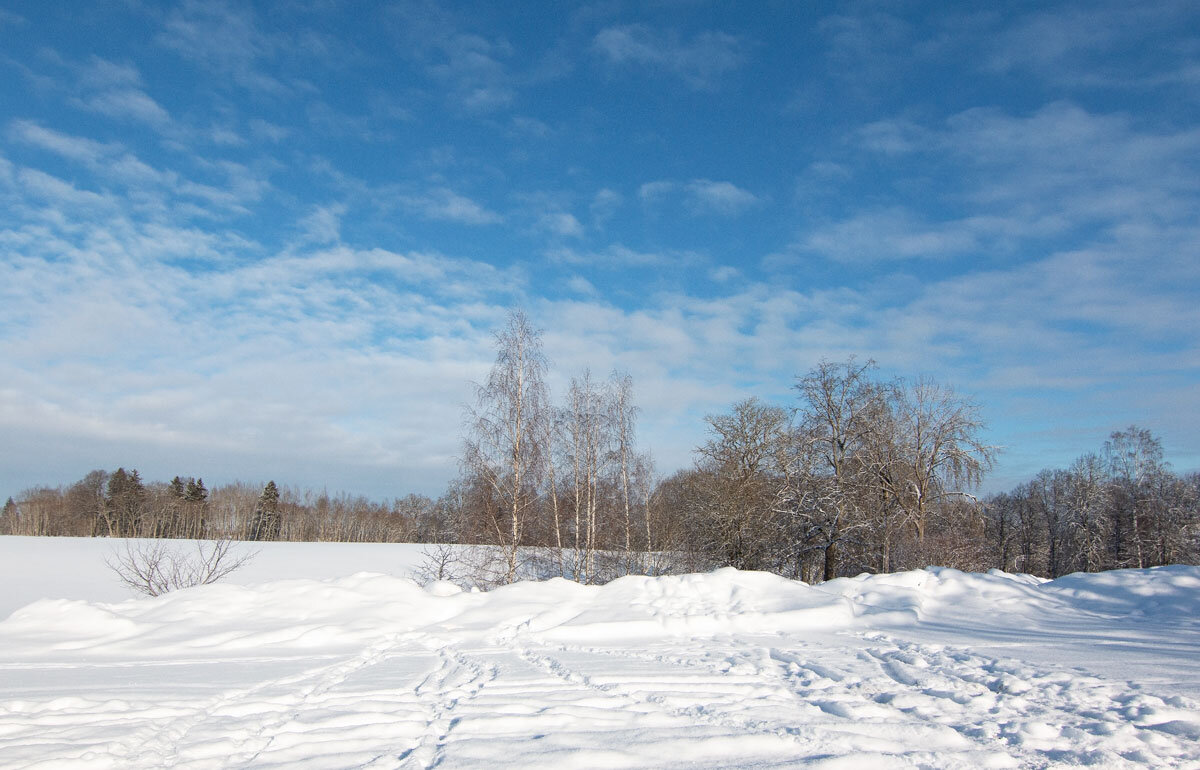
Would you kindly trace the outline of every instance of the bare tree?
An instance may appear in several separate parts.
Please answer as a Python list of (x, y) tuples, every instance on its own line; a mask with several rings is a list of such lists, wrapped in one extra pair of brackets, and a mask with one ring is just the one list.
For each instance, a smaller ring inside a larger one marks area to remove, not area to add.
[(620, 503), (623, 515), (624, 532), (625, 572), (633, 572), (633, 532), (634, 528), (633, 513), (634, 505), (632, 484), (631, 480), (637, 460), (636, 456), (635, 439), (637, 408), (633, 402), (632, 379), (629, 374), (614, 371), (611, 377), (609, 422), (612, 427), (615, 444), (616, 468), (619, 480)]
[(1104, 446), (1104, 455), (1114, 487), (1113, 526), (1113, 550), (1119, 566), (1147, 567), (1147, 544), (1146, 531), (1157, 508), (1152, 479), (1165, 469), (1161, 442), (1149, 430), (1130, 425), (1126, 430), (1113, 432)]
[(592, 380), (590, 371), (585, 370), (582, 376), (572, 379), (568, 393), (568, 403), (562, 414), (566, 439), (563, 446), (571, 472), (572, 500), (574, 519), (572, 576), (583, 582), (591, 582), (596, 579), (596, 553), (599, 543), (599, 527), (604, 502), (602, 498), (604, 491), (603, 479), (610, 456), (612, 436), (607, 394)]
[(734, 404), (730, 414), (706, 416), (710, 438), (698, 450), (698, 468), (708, 482), (706, 500), (700, 511), (707, 521), (708, 547), (722, 564), (745, 569), (767, 569), (778, 556), (779, 539), (773, 503), (782, 478), (781, 466), (788, 429), (788, 413), (783, 408), (767, 404), (755, 397)]
[(828, 512), (835, 510), (835, 488), (822, 466), (823, 462), (815, 441), (807, 435), (804, 426), (791, 428), (785, 440), (783, 455), (779, 467), (782, 477), (777, 486), (771, 508), (778, 518), (780, 541), (778, 548), (777, 569), (793, 578), (813, 582), (820, 581), (824, 567), (823, 559), (826, 543), (825, 532)]
[(1071, 533), (1072, 569), (1093, 572), (1104, 568), (1106, 557), (1106, 546), (1109, 541), (1111, 521), (1107, 514), (1109, 495), (1102, 459), (1094, 453), (1087, 453), (1076, 460), (1069, 469), (1066, 479), (1068, 500), (1067, 505)]
[(829, 477), (830, 489), (821, 497), (828, 503), (812, 512), (821, 540), (824, 559), (823, 580), (838, 577), (840, 548), (854, 532), (867, 526), (860, 504), (862, 489), (871, 466), (866, 451), (874, 434), (880, 429), (879, 414), (887, 409), (887, 392), (868, 378), (875, 362), (858, 363), (853, 357), (842, 363), (822, 361), (796, 384), (800, 397), (805, 434), (813, 444)]
[(505, 327), (496, 334), (497, 358), (486, 382), (476, 386), (476, 407), (469, 411), (468, 436), (465, 443), (463, 461), (465, 471), (480, 478), (491, 490), (498, 509), (491, 512), (491, 529), (505, 556), (507, 582), (516, 581), (519, 567), (519, 555), (528, 521), (540, 496), (547, 458), (545, 449), (546, 425), (549, 414), (544, 376), (547, 365), (542, 349), (540, 334), (521, 310), (514, 310), (509, 315)]
[(955, 393), (953, 389), (922, 378), (910, 387), (896, 388), (896, 412), (899, 454), (908, 471), (906, 480), (910, 503), (908, 514), (914, 527), (919, 547), (924, 544), (930, 515), (935, 504), (951, 497), (975, 499), (970, 495), (994, 463), (996, 448), (983, 443), (982, 435), (986, 428), (976, 405)]
[(125, 585), (137, 592), (149, 596), (157, 596), (173, 590), (214, 583), (244, 566), (253, 559), (257, 552), (239, 554), (233, 551), (233, 542), (229, 540), (195, 541), (195, 552), (164, 540), (125, 541), (123, 549), (108, 559), (106, 563)]

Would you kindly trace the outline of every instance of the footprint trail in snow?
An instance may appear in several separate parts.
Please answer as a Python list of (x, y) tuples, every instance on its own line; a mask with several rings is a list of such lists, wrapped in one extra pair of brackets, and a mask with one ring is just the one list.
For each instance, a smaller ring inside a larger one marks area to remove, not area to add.
[[(1169, 568), (1042, 583), (1004, 575), (966, 575), (947, 570), (868, 578), (810, 587), (766, 575), (725, 570), (705, 575), (624, 579), (599, 588), (548, 580), (477, 595), (378, 575), (195, 590), (152, 600), (105, 605), (58, 601), (34, 603), (0, 623), (0, 767), (522, 768), (549, 761), (568, 767), (916, 767), (1200, 767), (1200, 676), (1190, 662), (1200, 656), (1200, 629), (1194, 621), (1200, 568)], [(1104, 600), (1106, 587), (1123, 597), (1143, 591), (1172, 612), (1134, 614)], [(1159, 674), (1134, 680), (1121, 672), (1148, 670)]]

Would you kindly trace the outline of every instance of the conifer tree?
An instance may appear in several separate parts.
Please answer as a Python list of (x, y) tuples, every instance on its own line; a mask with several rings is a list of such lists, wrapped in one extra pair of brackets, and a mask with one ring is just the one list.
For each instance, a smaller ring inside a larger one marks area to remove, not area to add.
[(281, 517), (279, 509), (279, 491), (275, 483), (272, 479), (265, 486), (256, 506), (255, 514), (247, 538), (254, 541), (278, 539), (281, 531)]
[(0, 532), (13, 533), (15, 530), (17, 515), (17, 507), (14, 499), (10, 496), (5, 503), (0, 518)]
[(105, 503), (106, 515), (110, 536), (125, 537), (135, 536), (141, 523), (142, 509), (146, 496), (146, 490), (136, 469), (126, 473), (123, 467), (116, 470), (109, 479)]
[(187, 502), (200, 503), (206, 501), (208, 493), (202, 479), (190, 480), (187, 483), (184, 498)]

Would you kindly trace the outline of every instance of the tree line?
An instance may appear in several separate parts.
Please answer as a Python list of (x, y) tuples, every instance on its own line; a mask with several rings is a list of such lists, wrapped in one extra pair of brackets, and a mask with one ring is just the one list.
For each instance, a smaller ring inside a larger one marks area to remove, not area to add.
[[(751, 397), (705, 418), (706, 434), (692, 466), (660, 478), (649, 453), (637, 447), (637, 409), (630, 375), (616, 371), (600, 380), (584, 369), (556, 402), (546, 385), (550, 366), (538, 331), (521, 311), (514, 311), (496, 336), (496, 361), (464, 416), (465, 434), (458, 476), (438, 500), (415, 494), (381, 503), (358, 497), (238, 483), (207, 490), (201, 478), (175, 477), (170, 483), (144, 483), (136, 470), (94, 471), (68, 487), (30, 489), (0, 510), (0, 533), (36, 535), (450, 543), (474, 545), (471, 582), (500, 585), (534, 573), (597, 583), (621, 575), (695, 571), (724, 566), (771, 571), (811, 583), (864, 572), (892, 572), (934, 564), (976, 571), (997, 568), (1052, 577), (1070, 572), (1200, 562), (1200, 474), (1174, 475), (1155, 436), (1135, 426), (1113, 433), (1100, 451), (1083, 455), (1066, 470), (1047, 470), (1009, 492), (979, 498), (975, 493), (999, 451), (982, 440), (986, 427), (974, 401), (931, 379), (883, 379), (872, 361), (823, 361), (795, 379), (793, 403), (781, 406)], [(439, 574), (455, 552), (442, 551)]]
[(1066, 469), (1047, 469), (1008, 492), (992, 496), (985, 502), (989, 566), (1051, 577), (1078, 571), (1096, 571), (1121, 568), (1140, 568), (1176, 563), (1200, 564), (1200, 473), (1178, 476), (1164, 459), (1161, 441), (1146, 429), (1132, 426), (1112, 433), (1099, 451), (1083, 454)]
[(145, 482), (138, 471), (119, 468), (115, 471), (95, 470), (70, 486), (38, 487), (22, 492), (19, 502), (10, 497), (0, 512), (0, 534), (43, 536), (170, 538), (265, 541), (415, 542), (448, 529), (437, 522), (440, 503), (418, 494), (378, 503), (361, 496), (335, 495), (277, 486), (273, 480), (261, 486), (239, 482), (208, 489), (202, 479), (176, 476), (171, 482)]

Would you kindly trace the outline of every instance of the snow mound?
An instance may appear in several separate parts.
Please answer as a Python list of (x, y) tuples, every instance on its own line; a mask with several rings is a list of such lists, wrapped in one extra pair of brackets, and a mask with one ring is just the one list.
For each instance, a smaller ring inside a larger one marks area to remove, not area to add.
[(1200, 570), (1187, 566), (1166, 566), (1142, 570), (1128, 569), (1095, 574), (1075, 573), (1044, 584), (1041, 591), (1060, 598), (1079, 610), (1114, 617), (1126, 617), (1188, 622), (1196, 622), (1200, 617)]

